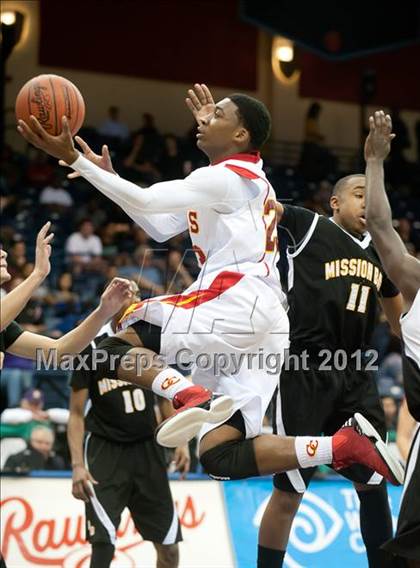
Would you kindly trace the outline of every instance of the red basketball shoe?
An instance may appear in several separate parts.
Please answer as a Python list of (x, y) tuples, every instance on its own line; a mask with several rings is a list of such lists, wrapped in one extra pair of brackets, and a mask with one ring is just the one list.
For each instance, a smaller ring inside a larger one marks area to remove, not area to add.
[(351, 465), (357, 463), (364, 465), (380, 474), (394, 485), (399, 485), (403, 483), (404, 477), (404, 469), (394, 456), (390, 452), (387, 446), (383, 441), (378, 433), (368, 420), (358, 413), (355, 413), (354, 417), (332, 436), (333, 459), (332, 466), (338, 471)]
[(155, 439), (162, 446), (172, 448), (185, 445), (198, 434), (202, 426), (206, 423), (210, 423), (214, 424), (225, 421), (232, 415), (233, 401), (228, 395), (216, 396), (209, 390), (199, 385), (193, 385), (175, 394), (173, 401), (173, 405), (176, 410), (174, 415), (162, 422), (155, 431)]

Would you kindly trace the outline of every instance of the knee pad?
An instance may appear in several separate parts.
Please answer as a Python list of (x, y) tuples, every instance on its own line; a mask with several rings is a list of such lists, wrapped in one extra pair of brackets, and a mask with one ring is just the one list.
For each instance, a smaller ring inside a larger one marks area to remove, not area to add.
[(246, 439), (226, 442), (211, 449), (202, 454), (200, 461), (206, 473), (215, 480), (230, 480), (241, 479), (260, 475), (257, 467), (254, 448), (252, 439)]

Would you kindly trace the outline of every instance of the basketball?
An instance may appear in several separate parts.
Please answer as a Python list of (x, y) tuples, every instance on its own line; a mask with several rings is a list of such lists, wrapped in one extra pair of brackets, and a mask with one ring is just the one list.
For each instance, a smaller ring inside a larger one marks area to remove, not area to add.
[(15, 110), (17, 119), (23, 119), (28, 125), (30, 115), (34, 115), (46, 131), (52, 135), (59, 135), (62, 128), (61, 123), (63, 115), (67, 117), (72, 135), (76, 134), (83, 124), (85, 113), (85, 103), (79, 90), (71, 81), (61, 76), (50, 74), (43, 74), (30, 79), (21, 89), (16, 99)]

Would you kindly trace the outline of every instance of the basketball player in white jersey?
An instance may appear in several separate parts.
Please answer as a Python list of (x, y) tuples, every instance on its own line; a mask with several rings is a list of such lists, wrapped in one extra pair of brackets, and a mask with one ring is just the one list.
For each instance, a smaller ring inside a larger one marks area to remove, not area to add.
[[(367, 226), (386, 273), (402, 293), (406, 307), (406, 312), (401, 318), (402, 350), (404, 385), (408, 409), (416, 421), (420, 423), (420, 262), (408, 253), (404, 244), (393, 228), (391, 210), (385, 190), (383, 164), (390, 151), (391, 142), (393, 138), (391, 117), (378, 110), (369, 120), (370, 131), (365, 146), (366, 172), (366, 218)], [(395, 538), (383, 547), (396, 556), (396, 566), (420, 567), (420, 425), (418, 424), (413, 440), (407, 464), (404, 490)]]
[[(119, 177), (107, 165), (107, 151), (98, 157), (82, 142), (85, 156), (75, 150), (66, 119), (63, 117), (63, 132), (58, 136), (50, 136), (32, 116), (30, 126), (19, 120), (18, 130), (29, 142), (62, 160), (120, 206), (155, 239), (163, 241), (188, 229), (202, 267), (198, 279), (183, 294), (153, 298), (130, 307), (121, 321), (122, 335), (126, 328), (138, 336), (130, 343), (128, 334), (115, 337), (120, 347), (131, 353), (141, 353), (140, 345), (164, 356), (167, 363), (173, 363), (180, 351), (187, 349), (194, 354), (226, 355), (227, 365), (218, 374), (214, 365), (204, 370), (195, 362), (193, 373), (194, 387), (173, 368), (146, 374), (118, 369), (119, 379), (133, 382), (171, 400), (178, 412), (158, 429), (157, 441), (172, 448), (200, 433), (200, 459), (207, 472), (217, 478), (236, 479), (328, 463), (339, 469), (355, 462), (363, 463), (397, 484), (403, 472), (368, 422), (361, 417), (355, 417), (355, 428), (347, 426), (331, 437), (304, 437), (291, 438), (261, 434), (263, 417), (277, 383), (277, 371), (270, 374), (266, 357), (274, 353), (282, 363), (284, 350), (288, 345), (288, 320), (282, 305), (283, 297), (276, 268), (277, 254), (275, 194), (263, 171), (259, 150), (269, 135), (271, 120), (263, 103), (245, 95), (232, 95), (215, 104), (206, 86), (196, 84), (187, 101), (198, 123), (197, 145), (209, 157), (210, 165), (195, 171), (185, 179), (159, 183), (147, 188), (141, 188)], [(212, 391), (222, 396), (212, 399)]]

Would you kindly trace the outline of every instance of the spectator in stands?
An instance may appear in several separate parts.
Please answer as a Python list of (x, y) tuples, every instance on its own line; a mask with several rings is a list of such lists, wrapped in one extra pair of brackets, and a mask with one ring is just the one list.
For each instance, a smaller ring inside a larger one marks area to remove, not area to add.
[(396, 442), (396, 430), (398, 414), (398, 408), (397, 401), (390, 392), (380, 398), (383, 406), (385, 417), (385, 421), (388, 434), (388, 442)]
[(167, 134), (164, 138), (164, 147), (162, 156), (159, 165), (159, 169), (162, 175), (162, 179), (163, 181), (183, 178), (191, 172), (191, 162), (186, 162), (180, 151), (178, 140), (174, 134)]
[(143, 158), (157, 164), (161, 154), (163, 145), (161, 136), (155, 124), (155, 119), (153, 115), (149, 113), (143, 113), (143, 123), (141, 127), (138, 131), (138, 134), (142, 136), (143, 142), (142, 148)]
[(16, 407), (19, 403), (23, 392), (27, 389), (31, 387), (32, 383), (34, 366), (33, 361), (8, 353), (6, 353), (3, 360), (3, 367), (1, 371), (0, 378), (1, 390), (7, 394), (7, 405), (11, 407)]
[(14, 242), (9, 250), (8, 261), (9, 272), (12, 277), (18, 277), (22, 275), (22, 271), (24, 267), (28, 262), (26, 244), (22, 239), (20, 235), (16, 235), (16, 241)]
[(98, 130), (99, 134), (105, 137), (110, 138), (117, 138), (123, 141), (127, 140), (130, 135), (130, 131), (127, 125), (119, 120), (119, 115), (120, 111), (119, 107), (115, 106), (110, 106), (108, 110), (108, 119), (103, 122), (100, 126)]
[(325, 136), (321, 132), (319, 122), (319, 118), (322, 111), (322, 106), (317, 102), (313, 102), (310, 106), (307, 112), (304, 127), (304, 142), (307, 142), (316, 144), (320, 144), (324, 142)]
[(393, 108), (391, 111), (393, 132), (396, 136), (392, 143), (392, 151), (390, 155), (390, 161), (393, 162), (403, 163), (407, 161), (404, 155), (404, 151), (412, 146), (411, 145), (408, 128), (400, 114), (399, 109)]
[(79, 296), (73, 289), (73, 278), (72, 274), (68, 272), (64, 272), (58, 277), (57, 288), (48, 293), (45, 298), (45, 302), (49, 306), (47, 323), (50, 335), (54, 330), (53, 336), (56, 337), (74, 328), (77, 324), (81, 311), (80, 300)]
[(130, 180), (140, 184), (149, 185), (160, 181), (161, 175), (158, 169), (157, 164), (159, 160), (159, 152), (153, 143), (151, 148), (147, 148), (144, 134), (137, 134), (130, 151), (123, 163), (125, 168), (125, 174)]
[(89, 270), (96, 271), (102, 267), (102, 243), (99, 237), (94, 234), (94, 227), (92, 223), (89, 219), (84, 219), (80, 224), (79, 231), (72, 233), (68, 238), (66, 242), (65, 249), (70, 258), (73, 269), (77, 272)]
[(24, 394), (17, 408), (8, 408), (3, 411), (0, 418), (1, 424), (1, 437), (20, 437), (25, 439), (29, 439), (31, 431), (35, 426), (40, 425), (49, 426), (67, 424), (69, 415), (68, 409), (64, 408), (51, 408), (44, 411), (44, 394), (39, 388), (30, 388)]
[(56, 456), (53, 450), (55, 438), (53, 431), (47, 427), (43, 426), (38, 426), (32, 429), (28, 448), (17, 454), (9, 456), (5, 464), (3, 471), (22, 473), (26, 473), (35, 470), (61, 470), (65, 469), (64, 461), (60, 456)]
[(396, 229), (405, 245), (409, 251), (413, 252), (413, 249), (416, 250), (416, 242), (412, 242), (414, 237), (412, 229), (412, 225), (409, 219), (405, 217), (401, 217), (403, 218), (399, 218), (396, 227)]
[(29, 152), (29, 164), (26, 170), (26, 180), (28, 185), (36, 189), (40, 189), (50, 184), (53, 177), (55, 168), (50, 161), (48, 156), (43, 152), (37, 149), (30, 147)]
[(61, 212), (65, 211), (73, 205), (73, 200), (70, 194), (63, 186), (57, 173), (55, 173), (52, 178), (51, 183), (43, 189), (40, 195), (39, 201), (41, 205), (46, 205), (51, 210)]
[(142, 245), (135, 250), (134, 257), (134, 262), (129, 258), (129, 263), (119, 268), (118, 274), (122, 277), (133, 280), (137, 283), (141, 290), (141, 297), (149, 297), (152, 295), (160, 295), (165, 293), (162, 271), (158, 267), (155, 261), (152, 249), (146, 245)]
[(90, 197), (80, 205), (76, 213), (75, 212), (74, 220), (76, 224), (81, 222), (86, 219), (90, 220), (95, 228), (96, 229), (105, 223), (107, 219), (107, 214), (100, 201), (98, 204), (98, 199), (94, 197)]
[(322, 111), (322, 107), (319, 103), (315, 102), (310, 105), (306, 115), (304, 129), (304, 141), (299, 165), (302, 174), (307, 181), (319, 181), (336, 171), (336, 159), (324, 145), (325, 137), (321, 132), (319, 122), (319, 118)]

